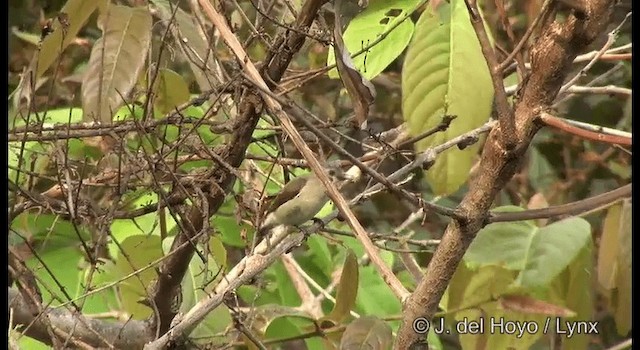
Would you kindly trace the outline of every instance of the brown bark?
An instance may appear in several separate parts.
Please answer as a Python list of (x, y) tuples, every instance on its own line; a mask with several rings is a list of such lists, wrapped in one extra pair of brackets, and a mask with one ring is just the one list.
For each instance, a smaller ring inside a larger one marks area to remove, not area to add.
[(413, 321), (420, 317), (431, 319), (446, 288), (464, 254), (478, 231), (482, 228), (493, 200), (496, 195), (514, 175), (533, 137), (540, 127), (537, 121), (541, 113), (548, 109), (555, 98), (574, 58), (586, 49), (607, 26), (613, 9), (614, 1), (608, 0), (584, 1), (587, 15), (579, 19), (570, 14), (564, 22), (556, 20), (545, 27), (531, 49), (531, 73), (515, 106), (516, 146), (513, 150), (507, 151), (502, 147), (499, 126), (495, 127), (488, 137), (482, 156), (478, 176), (470, 183), (468, 192), (456, 210), (464, 218), (452, 220), (445, 232), (443, 238), (415, 292), (405, 301), (403, 319), (394, 348), (399, 349), (415, 348), (425, 341), (424, 336), (413, 331), (412, 326)]

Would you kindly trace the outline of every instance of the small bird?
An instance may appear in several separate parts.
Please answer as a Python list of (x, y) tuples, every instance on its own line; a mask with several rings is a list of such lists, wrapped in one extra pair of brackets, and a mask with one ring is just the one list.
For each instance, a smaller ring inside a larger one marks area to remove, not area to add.
[[(324, 186), (314, 173), (310, 173), (296, 178), (285, 185), (272, 202), (267, 210), (267, 215), (258, 232), (258, 235), (262, 236), (270, 230), (280, 225), (294, 226), (297, 227), (305, 222), (314, 218), (315, 216), (329, 200)], [(338, 167), (328, 167), (327, 172), (333, 181), (349, 179)]]

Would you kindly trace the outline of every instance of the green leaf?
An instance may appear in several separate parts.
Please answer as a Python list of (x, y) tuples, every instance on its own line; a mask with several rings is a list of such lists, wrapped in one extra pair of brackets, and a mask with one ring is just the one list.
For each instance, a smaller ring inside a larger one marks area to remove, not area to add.
[(39, 35), (19, 30), (17, 27), (11, 27), (11, 31), (13, 35), (14, 35), (20, 39), (35, 46), (37, 46), (40, 41), (40, 37)]
[[(53, 164), (50, 160), (50, 148), (54, 146), (47, 142), (33, 142), (24, 142), (24, 150), (22, 154), (22, 158), (21, 169), (38, 174), (50, 173)], [(82, 110), (78, 108), (61, 108), (38, 113), (44, 127), (51, 127), (55, 125), (65, 124), (66, 125), (76, 123), (82, 121)], [(84, 163), (86, 158), (98, 159), (100, 155), (99, 151), (95, 148), (78, 139), (68, 139), (68, 152), (69, 159), (78, 160)], [(20, 174), (19, 184), (16, 180), (16, 168), (19, 164), (21, 141), (9, 142), (9, 178), (14, 182), (20, 185), (24, 185), (26, 181), (30, 176), (24, 172)], [(53, 181), (40, 177), (35, 179), (34, 184), (40, 189), (48, 188), (54, 184)], [(26, 118), (16, 118), (10, 122), (11, 128), (26, 125)], [(40, 124), (36, 119), (35, 114), (30, 114), (29, 125)]]
[(227, 251), (221, 239), (218, 235), (214, 235), (209, 238), (209, 245), (210, 253), (218, 266), (222, 268), (227, 267)]
[(472, 266), (478, 266), (495, 265), (521, 272), (515, 284), (526, 289), (546, 286), (573, 261), (583, 247), (590, 243), (591, 232), (589, 223), (582, 218), (572, 217), (541, 228), (535, 226), (529, 222), (496, 223), (489, 225), (480, 231), (465, 255), (464, 260)]
[[(61, 108), (57, 109), (53, 109), (38, 113), (40, 118), (44, 117), (43, 124), (44, 127), (52, 126), (56, 124), (60, 124), (77, 123), (82, 121), (82, 109), (78, 108)], [(16, 118), (12, 124), (12, 127), (24, 126), (26, 122), (25, 118)], [(29, 124), (36, 123), (36, 119), (33, 114)]]
[[(111, 227), (112, 236), (116, 241), (120, 242), (131, 236), (140, 235), (153, 235), (160, 236), (161, 230), (159, 219), (158, 210), (138, 217), (130, 219), (119, 219), (113, 220)], [(132, 209), (136, 209), (150, 204), (157, 203), (158, 199), (158, 194), (146, 190), (142, 190), (132, 193), (127, 193), (124, 198), (129, 202), (128, 208)], [(168, 209), (164, 208), (164, 216), (166, 220), (167, 232), (169, 232), (177, 226), (176, 222)], [(112, 255), (117, 254), (118, 248), (114, 241), (108, 244), (109, 250)]]
[(255, 307), (252, 311), (252, 327), (264, 334), (266, 333), (269, 327), (276, 319), (284, 317), (293, 317), (305, 319), (313, 322), (313, 317), (306, 311), (300, 308), (285, 306), (274, 304), (268, 304)]
[(277, 289), (280, 299), (279, 304), (289, 306), (295, 306), (300, 304), (301, 302), (300, 296), (297, 292), (295, 287), (287, 271), (282, 262), (278, 262), (273, 264), (271, 268), (274, 273)]
[[(21, 336), (18, 341), (18, 345), (19, 345), (21, 349), (40, 350), (50, 350), (52, 347), (39, 341), (34, 339), (27, 336)], [(18, 334), (18, 332), (12, 331), (12, 333), (14, 333)]]
[[(460, 336), (461, 349), (510, 349), (525, 350), (529, 348), (544, 335), (543, 330), (547, 316), (526, 313), (505, 311), (500, 309), (498, 302), (492, 302), (482, 306), (481, 310), (477, 309), (470, 309), (456, 313), (457, 325), (463, 333)], [(477, 327), (474, 332), (472, 326), (482, 323), (484, 328), (482, 332), (479, 332)], [(536, 328), (529, 328), (530, 331), (513, 328), (518, 326), (523, 327), (527, 326)]]
[(531, 241), (524, 269), (521, 273), (518, 279), (519, 284), (525, 287), (532, 287), (543, 286), (547, 284), (573, 261), (581, 250), (586, 246), (591, 244), (591, 229), (589, 223), (583, 219), (578, 217), (574, 217), (559, 221), (545, 227), (538, 229)]
[(112, 274), (117, 280), (134, 272), (144, 268), (144, 271), (126, 279), (119, 284), (119, 289), (123, 307), (125, 311), (131, 314), (133, 318), (139, 320), (148, 317), (152, 314), (152, 309), (140, 303), (140, 301), (149, 296), (147, 288), (150, 288), (155, 282), (157, 275), (153, 268), (147, 268), (151, 263), (160, 258), (163, 254), (159, 236), (136, 235), (128, 237), (119, 244), (122, 250), (117, 252), (116, 261)]
[[(418, 135), (438, 125), (445, 114), (457, 116), (446, 131), (437, 133), (416, 143), (416, 150), (420, 151), (441, 144), (450, 139), (480, 126), (489, 119), (491, 111), (493, 92), (490, 74), (475, 33), (470, 23), (468, 12), (463, 0), (452, 0), (451, 5), (445, 2), (440, 4), (436, 13), (430, 8), (424, 11), (416, 25), (415, 34), (407, 52), (402, 74), (403, 108), (404, 118), (412, 135)], [(476, 143), (462, 151), (455, 149), (450, 149), (439, 155), (435, 164), (426, 174), (427, 179), (436, 194), (454, 193), (467, 179), (474, 159), (480, 146)]]
[(382, 317), (401, 312), (401, 305), (398, 299), (394, 297), (387, 284), (384, 282), (375, 268), (371, 266), (365, 266), (360, 268), (359, 275), (359, 289), (367, 292), (360, 293), (357, 300), (358, 309), (363, 311), (361, 313), (366, 314), (377, 315)]
[(485, 266), (475, 271), (471, 269), (465, 264), (460, 264), (455, 273), (450, 284), (447, 289), (446, 296), (441, 303), (441, 306), (448, 311), (465, 309), (483, 305), (492, 301), (506, 292), (508, 286), (513, 283), (516, 277), (516, 273), (499, 266)]
[[(564, 278), (563, 282), (567, 284), (567, 293), (565, 297), (567, 307), (576, 312), (576, 316), (564, 319), (567, 322), (575, 324), (580, 321), (593, 320), (594, 300), (592, 279), (593, 273), (593, 245), (590, 240), (587, 245), (581, 250), (579, 254), (573, 261), (569, 267), (569, 279)], [(563, 342), (563, 347), (570, 349), (587, 349), (592, 334), (581, 333), (583, 334), (575, 334), (570, 337), (564, 337)], [(621, 310), (629, 316), (629, 322), (631, 317), (630, 309), (631, 305), (627, 303), (625, 310)], [(631, 291), (631, 285), (627, 285), (629, 292)]]
[(329, 275), (334, 267), (333, 266), (332, 256), (326, 239), (323, 238), (316, 235), (311, 235), (307, 240), (307, 245), (309, 248), (304, 255), (309, 257), (309, 262), (313, 264), (314, 266), (328, 275)]
[[(485, 332), (474, 334), (460, 334), (461, 348), (507, 349), (527, 349), (543, 336), (542, 328), (549, 315), (576, 315), (562, 320), (591, 320), (593, 307), (591, 282), (592, 278), (591, 266), (592, 246), (588, 223), (580, 218), (570, 218), (542, 228), (535, 227), (531, 221), (505, 224), (491, 224), (481, 231), (465, 256), (465, 263), (459, 265), (440, 304), (447, 312), (445, 317), (449, 326), (484, 321)], [(496, 323), (503, 321), (513, 324), (538, 326), (537, 332), (506, 332), (497, 327), (489, 328), (492, 320)], [(567, 348), (584, 349), (586, 337), (574, 339), (563, 339)], [(516, 207), (502, 207), (498, 211), (514, 211)], [(551, 319), (551, 327), (555, 327), (555, 319)]]
[(59, 300), (68, 301), (68, 299), (60, 288), (64, 288), (64, 290), (71, 299), (77, 298), (82, 293), (81, 279), (81, 272), (79, 266), (83, 259), (81, 251), (69, 241), (65, 242), (59, 241), (54, 245), (48, 245), (46, 249), (40, 250), (37, 253), (40, 260), (34, 256), (28, 259), (26, 263), (27, 267), (38, 277), (38, 282), (43, 299), (46, 303), (51, 301), (53, 306), (61, 304)]
[(103, 34), (101, 38), (97, 40), (92, 50), (82, 86), (82, 105), (84, 113), (84, 120), (91, 121), (111, 122), (113, 114), (124, 104), (123, 97), (127, 96), (135, 85), (145, 63), (150, 44), (152, 19), (148, 10), (144, 7), (131, 7), (116, 5), (111, 5), (108, 10), (99, 20)]
[[(382, 0), (372, 0), (367, 8), (355, 17), (349, 24), (343, 36), (348, 51), (353, 54), (370, 45), (382, 35), (387, 35), (384, 39), (364, 53), (353, 58), (354, 65), (363, 76), (370, 80), (379, 74), (401, 54), (408, 45), (415, 27), (409, 18), (397, 25), (401, 21), (414, 10), (419, 0), (390, 1)], [(327, 65), (335, 65), (335, 56), (333, 48), (329, 48), (327, 59)], [(330, 78), (339, 79), (338, 71), (334, 68), (328, 72)], [(394, 25), (398, 26), (389, 32)]]
[(154, 84), (154, 91), (156, 92), (157, 96), (154, 101), (156, 111), (159, 116), (163, 116), (168, 113), (175, 110), (175, 108), (189, 101), (190, 97), (189, 89), (186, 82), (182, 76), (170, 69), (162, 68), (159, 71)]
[(632, 268), (632, 260), (631, 199), (609, 208), (604, 222), (599, 246), (597, 264), (597, 274), (599, 283), (603, 288), (608, 301), (610, 312), (614, 314), (617, 330), (620, 336), (625, 336), (631, 328), (631, 308), (632, 292), (631, 288)]
[(617, 291), (615, 301), (615, 315), (616, 329), (621, 336), (625, 336), (631, 329), (631, 323), (632, 281), (632, 246), (631, 242), (632, 228), (632, 203), (631, 199), (623, 200), (622, 213), (622, 225), (619, 240), (621, 247), (619, 253), (618, 262), (617, 283), (616, 281)]
[[(17, 216), (11, 223), (11, 228), (25, 237), (34, 239), (42, 247), (47, 245), (49, 241), (66, 241), (70, 246), (78, 241), (78, 234), (85, 240), (91, 240), (91, 235), (85, 227), (78, 225), (75, 226), (68, 221), (56, 215), (50, 214), (42, 214), (32, 211), (26, 211)], [(75, 231), (77, 226), (78, 232)]]
[(557, 180), (557, 175), (555, 169), (541, 152), (535, 147), (531, 147), (529, 160), (528, 175), (531, 184), (536, 191), (543, 193), (551, 188), (552, 184)]
[(341, 322), (349, 316), (350, 312), (354, 306), (356, 301), (356, 297), (358, 293), (359, 269), (357, 258), (352, 250), (348, 250), (344, 265), (342, 271), (336, 294), (336, 302), (333, 309), (326, 318), (337, 324)]
[(384, 321), (374, 316), (364, 316), (355, 320), (346, 327), (340, 343), (340, 350), (364, 349), (379, 350), (385, 350), (390, 349), (393, 341), (391, 327)]
[[(87, 276), (89, 270), (84, 259), (85, 253), (79, 246), (77, 239), (53, 238), (48, 241), (46, 245), (39, 244), (36, 250), (39, 258), (31, 257), (26, 261), (27, 267), (36, 274), (41, 293), (45, 304), (55, 306), (70, 300), (76, 300), (97, 285), (96, 281), (92, 281), (91, 286), (87, 287)], [(106, 312), (111, 310), (112, 306), (116, 304), (114, 290), (107, 289), (82, 299), (82, 311), (89, 313)], [(96, 271), (100, 271), (100, 265)]]
[[(246, 247), (247, 243), (251, 244), (253, 237), (252, 235), (247, 235), (247, 241), (244, 240), (241, 234), (241, 231), (250, 232), (254, 231), (252, 227), (247, 224), (243, 223), (238, 224), (235, 217), (232, 215), (216, 215), (210, 219), (211, 226), (221, 233), (221, 239), (223, 243), (235, 247), (242, 248)], [(237, 205), (235, 199), (231, 198), (230, 200), (225, 201), (219, 211), (223, 213), (233, 213)]]

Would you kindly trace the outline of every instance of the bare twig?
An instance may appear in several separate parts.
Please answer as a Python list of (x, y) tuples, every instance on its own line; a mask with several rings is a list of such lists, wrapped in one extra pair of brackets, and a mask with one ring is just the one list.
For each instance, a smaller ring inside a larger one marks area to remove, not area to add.
[[(607, 128), (597, 127), (584, 123), (578, 124), (583, 127), (573, 125), (566, 120), (558, 118), (548, 113), (541, 113), (540, 120), (547, 125), (563, 131), (586, 139), (613, 144), (628, 146), (632, 146), (632, 139), (630, 134)], [(611, 133), (612, 130), (615, 133)]]
[(589, 198), (571, 203), (539, 209), (532, 209), (519, 212), (503, 213), (492, 213), (487, 220), (488, 223), (512, 221), (517, 221), (538, 219), (545, 218), (552, 218), (576, 215), (581, 215), (605, 208), (616, 203), (622, 199), (631, 197), (631, 184), (629, 184), (614, 190)]
[[(380, 257), (364, 229), (348, 206), (345, 200), (330, 179), (325, 170), (316, 157), (303, 140), (289, 118), (283, 111), (281, 105), (268, 94), (263, 92), (263, 100), (272, 114), (276, 115), (296, 147), (307, 161), (318, 178), (327, 189), (328, 195), (344, 215), (346, 220), (353, 229), (385, 281), (401, 300), (408, 295), (408, 292)], [(246, 71), (247, 75), (252, 79), (255, 84), (264, 90), (268, 90), (268, 86), (248, 57), (235, 37), (228, 28), (224, 20), (208, 2), (200, 2), (205, 12), (220, 31), (221, 35), (236, 55)]]
[(502, 74), (498, 60), (494, 50), (492, 47), (484, 26), (484, 22), (478, 10), (476, 0), (464, 0), (469, 12), (471, 22), (477, 36), (491, 76), (495, 95), (495, 104), (501, 131), (500, 136), (502, 144), (506, 151), (510, 151), (515, 147), (517, 140), (515, 137), (516, 133), (513, 111), (508, 101), (504, 86)]
[(568, 88), (576, 84), (579, 79), (587, 73), (600, 58), (615, 42), (617, 38), (620, 29), (631, 15), (631, 12), (629, 12), (615, 29), (608, 33), (607, 40), (600, 50), (594, 55), (590, 62), (589, 62), (574, 76), (566, 83), (563, 85), (558, 93), (558, 95), (564, 94)]

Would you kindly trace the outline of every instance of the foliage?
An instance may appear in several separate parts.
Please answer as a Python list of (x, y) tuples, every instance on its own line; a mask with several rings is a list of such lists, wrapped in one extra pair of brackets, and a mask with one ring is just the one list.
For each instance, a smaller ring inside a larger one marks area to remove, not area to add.
[[(276, 1), (270, 8), (260, 1), (224, 3), (218, 10), (249, 57), (244, 63), (235, 56), (224, 30), (211, 24), (214, 17), (196, 1), (67, 1), (43, 10), (42, 23), (31, 23), (28, 4), (14, 4), (10, 42), (8, 146), (10, 288), (36, 310), (16, 310), (9, 334), (23, 348), (96, 347), (109, 325), (141, 327), (145, 330), (126, 342), (134, 349), (154, 340), (163, 308), (169, 310), (172, 328), (213, 304), (185, 334), (199, 346), (339, 348), (390, 349), (401, 323), (403, 304), (347, 216), (329, 202), (317, 215), (325, 224), (304, 226), (297, 244), (274, 256), (283, 244), (255, 234), (270, 200), (287, 181), (310, 172), (298, 149), (245, 66), (254, 64), (308, 146), (322, 162), (337, 160), (353, 165), (346, 152), (397, 185), (371, 189), (379, 181), (360, 171), (359, 180), (342, 185), (341, 192), (376, 246), (376, 256), (410, 292), (415, 289), (446, 229), (467, 211), (418, 211), (425, 201), (440, 209), (456, 208), (480, 174), (476, 172), (491, 117), (495, 115), (492, 75), (481, 47), (489, 44), (503, 61), (542, 10), (536, 1), (483, 2), (484, 27), (492, 42), (479, 40), (465, 1), (361, 1), (341, 34), (357, 71), (376, 88), (375, 102), (367, 112), (367, 130), (358, 130), (348, 123), (358, 98), (346, 98), (335, 64), (332, 39), (334, 16), (350, 16), (325, 4), (311, 27), (297, 26), (311, 6), (299, 1)], [(434, 349), (544, 349), (558, 344), (567, 349), (604, 348), (627, 338), (631, 328), (631, 200), (617, 198), (592, 208), (593, 197), (631, 183), (630, 156), (624, 147), (598, 142), (570, 131), (546, 128), (538, 132), (515, 175), (497, 195), (486, 226), (476, 233), (438, 306), (448, 334), (431, 329), (422, 333)], [(553, 106), (557, 115), (612, 129), (608, 133), (625, 138), (631, 123), (629, 27), (623, 14), (615, 13), (611, 43), (596, 62), (592, 56), (578, 56), (567, 77), (582, 76), (557, 97)], [(82, 329), (54, 338), (46, 322), (59, 328), (57, 314), (87, 317), (96, 328), (87, 336)], [(519, 332), (465, 332), (460, 326), (499, 320), (532, 327)], [(504, 81), (510, 103), (517, 103), (523, 78), (513, 66)], [(560, 331), (579, 321), (599, 323), (599, 334), (563, 335)], [(40, 332), (32, 333), (23, 318), (46, 310), (51, 313)], [(494, 219), (545, 211), (556, 213), (502, 221)], [(295, 45), (295, 36), (308, 29), (305, 45)], [(175, 295), (165, 285), (175, 278), (179, 287)], [(549, 325), (559, 327), (554, 335), (541, 329)], [(319, 133), (297, 118), (300, 113)], [(322, 135), (346, 151), (338, 152)]]

